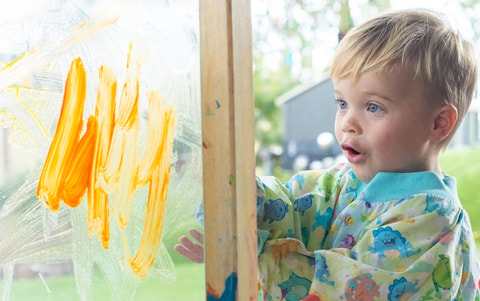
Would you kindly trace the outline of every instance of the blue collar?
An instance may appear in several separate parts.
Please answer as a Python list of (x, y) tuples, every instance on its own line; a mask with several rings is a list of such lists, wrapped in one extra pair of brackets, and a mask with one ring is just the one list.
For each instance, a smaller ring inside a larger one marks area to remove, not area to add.
[(443, 180), (436, 172), (427, 171), (421, 172), (406, 173), (380, 172), (367, 184), (359, 180), (356, 186), (357, 198), (370, 202), (382, 202), (389, 201), (421, 193), (427, 193), (454, 200), (458, 200), (455, 178), (449, 176), (445, 174)]

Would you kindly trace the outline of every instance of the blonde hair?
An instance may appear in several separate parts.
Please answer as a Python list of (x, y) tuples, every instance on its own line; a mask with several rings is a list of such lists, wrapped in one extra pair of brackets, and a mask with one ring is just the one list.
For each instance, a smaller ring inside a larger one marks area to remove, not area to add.
[(460, 34), (449, 24), (445, 16), (437, 12), (426, 10), (404, 10), (385, 14), (366, 22), (350, 31), (341, 41), (337, 49), (331, 68), (331, 77), (335, 79), (342, 79), (348, 77), (356, 79), (364, 72), (368, 71), (383, 72), (389, 72), (395, 70), (401, 70), (412, 76), (412, 80), (418, 83), (427, 98), (432, 99), (439, 105), (452, 105), (458, 110), (458, 119), (450, 134), (444, 142), (444, 147), (448, 144), (468, 110), (476, 88), (478, 68), (477, 63), (477, 53), (472, 43), (462, 38)]

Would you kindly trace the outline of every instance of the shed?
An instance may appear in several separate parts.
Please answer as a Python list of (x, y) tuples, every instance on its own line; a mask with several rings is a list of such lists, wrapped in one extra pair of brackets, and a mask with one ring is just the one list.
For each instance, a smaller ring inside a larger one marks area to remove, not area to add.
[[(333, 84), (329, 77), (319, 82), (299, 86), (280, 96), (276, 100), (277, 105), (281, 106), (284, 125), (282, 146), (284, 150), (282, 154), (282, 167), (286, 169), (294, 169), (295, 165), (299, 164), (302, 169), (308, 167), (315, 162), (320, 162), (326, 158), (333, 158), (341, 154), (341, 150), (334, 136), (334, 124), (336, 109), (334, 98)], [(321, 134), (323, 135), (318, 139)]]

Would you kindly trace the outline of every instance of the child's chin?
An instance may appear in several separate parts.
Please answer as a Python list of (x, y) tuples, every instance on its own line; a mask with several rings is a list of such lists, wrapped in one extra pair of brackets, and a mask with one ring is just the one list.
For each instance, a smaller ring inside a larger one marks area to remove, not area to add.
[(377, 173), (377, 172), (372, 171), (368, 171), (363, 168), (357, 167), (353, 164), (351, 164), (352, 169), (357, 179), (358, 179), (364, 183), (367, 184), (374, 178)]

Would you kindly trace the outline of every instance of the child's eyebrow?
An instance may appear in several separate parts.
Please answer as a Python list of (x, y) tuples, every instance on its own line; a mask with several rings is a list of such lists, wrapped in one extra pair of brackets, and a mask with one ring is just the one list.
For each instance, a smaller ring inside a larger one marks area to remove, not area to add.
[[(373, 96), (378, 97), (389, 102), (395, 102), (393, 99), (381, 93), (376, 92), (362, 91), (360, 92), (365, 95), (367, 98)], [(337, 89), (334, 89), (334, 99), (345, 98), (341, 95), (343, 95), (343, 93)]]
[(342, 94), (341, 91), (337, 90), (339, 89), (334, 89), (334, 93), (335, 95), (340, 94)]
[(377, 92), (372, 92), (374, 93), (366, 93), (368, 97), (374, 96), (378, 97), (389, 102), (395, 102), (394, 100), (389, 97)]

